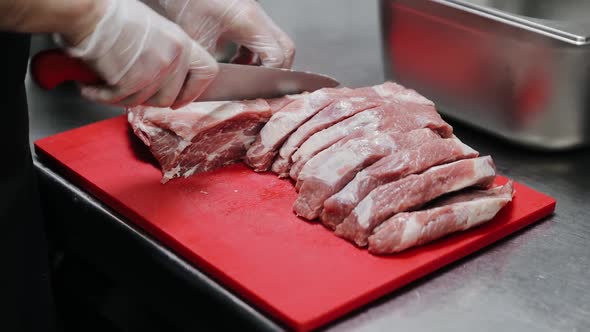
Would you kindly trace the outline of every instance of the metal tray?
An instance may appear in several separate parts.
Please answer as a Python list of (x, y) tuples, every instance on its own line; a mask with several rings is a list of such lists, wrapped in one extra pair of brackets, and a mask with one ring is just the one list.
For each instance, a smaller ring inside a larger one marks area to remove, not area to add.
[(548, 150), (561, 150), (586, 145), (590, 142), (590, 121), (588, 85), (590, 72), (590, 1), (554, 0), (534, 1), (514, 0), (380, 0), (380, 13), (385, 67), (388, 78), (415, 89), (436, 102), (441, 113), (525, 146)]

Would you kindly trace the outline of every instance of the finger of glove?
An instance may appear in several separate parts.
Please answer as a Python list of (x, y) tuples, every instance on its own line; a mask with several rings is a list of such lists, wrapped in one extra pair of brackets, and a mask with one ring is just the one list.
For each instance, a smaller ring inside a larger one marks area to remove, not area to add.
[[(169, 73), (175, 69), (175, 60), (168, 60), (160, 54), (155, 54), (151, 52), (146, 52), (139, 57), (137, 62), (117, 84), (106, 86), (89, 86), (83, 87), (81, 92), (83, 96), (96, 102), (108, 104), (113, 104), (130, 107), (140, 105), (157, 93), (167, 79)], [(171, 55), (170, 59), (175, 59)]]
[(167, 0), (160, 0), (160, 6), (168, 18), (179, 25), (191, 38), (208, 51), (213, 54), (222, 29), (222, 20), (219, 19), (224, 10), (224, 0), (220, 1)]
[(286, 62), (284, 53), (281, 45), (275, 34), (274, 28), (268, 25), (268, 21), (264, 13), (259, 5), (252, 1), (239, 1), (239, 6), (232, 15), (227, 15), (224, 19), (229, 20), (225, 25), (225, 30), (223, 36), (237, 43), (246, 47), (259, 56), (263, 65), (270, 67), (283, 67)]
[(178, 97), (184, 84), (188, 71), (191, 51), (190, 48), (182, 49), (182, 52), (175, 61), (175, 63), (162, 84), (160, 85), (159, 90), (143, 103), (148, 106), (163, 107), (170, 107), (174, 104)]
[[(142, 104), (158, 91), (168, 74), (173, 68), (170, 64), (166, 64), (164, 60), (160, 60), (161, 64), (156, 66), (154, 62), (154, 54), (142, 54), (135, 65), (131, 67), (125, 76), (116, 85), (102, 86), (83, 87), (81, 91), (83, 96), (96, 102), (108, 104), (113, 104), (130, 107)], [(141, 66), (146, 63), (151, 63), (151, 65)]]
[(202, 47), (196, 43), (192, 43), (191, 54), (189, 61), (188, 70), (184, 84), (178, 96), (176, 101), (172, 106), (173, 110), (179, 108), (195, 100), (200, 96), (216, 77), (219, 71), (218, 65), (215, 59)]
[(168, 66), (163, 67), (160, 73), (150, 80), (148, 85), (127, 97), (126, 97), (116, 103), (130, 107), (141, 105), (160, 107), (167, 107), (172, 103), (174, 99), (166, 104), (162, 97), (155, 98), (167, 85), (173, 76), (171, 74), (176, 70), (176, 66), (178, 66), (178, 57)]
[(286, 68), (290, 69), (292, 67), (295, 55), (295, 44), (291, 38), (281, 29), (275, 23), (262, 8), (260, 8), (261, 14), (266, 22), (267, 26), (270, 28), (278, 42), (283, 53), (284, 59), (281, 68)]

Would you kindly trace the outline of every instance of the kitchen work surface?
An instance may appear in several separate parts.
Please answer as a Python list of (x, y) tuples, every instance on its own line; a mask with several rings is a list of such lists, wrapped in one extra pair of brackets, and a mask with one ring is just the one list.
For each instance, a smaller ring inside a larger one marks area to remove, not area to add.
[[(391, 331), (394, 326), (396, 330), (417, 332), (526, 331), (537, 332), (590, 330), (590, 175), (590, 148), (554, 153), (545, 153), (521, 148), (448, 118), (458, 137), (480, 152), (494, 157), (499, 173), (555, 198), (558, 202), (555, 214), (369, 304), (326, 327), (325, 331)], [(130, 330), (154, 331), (245, 330), (274, 331), (283, 329), (217, 283), (176, 253), (67, 179), (49, 168), (38, 158), (35, 163), (40, 179), (42, 199), (47, 209), (47, 223), (65, 251), (64, 263), (73, 256), (92, 268), (92, 277), (101, 274), (109, 281), (107, 289), (120, 291), (145, 311), (142, 320), (156, 317), (170, 323), (170, 328), (160, 328), (155, 324)], [(336, 78), (345, 86), (358, 87), (381, 83), (384, 79), (377, 1), (339, 0), (260, 1), (270, 15), (297, 43), (296, 69), (325, 73)], [(79, 97), (75, 89), (64, 87), (48, 93), (27, 80), (31, 128), (31, 141), (122, 114), (121, 109), (91, 103)], [(93, 298), (96, 290), (87, 288), (90, 279), (74, 274), (69, 281), (78, 281), (79, 287), (70, 286), (83, 298)], [(31, 54), (36, 54), (40, 49), (56, 47), (44, 38), (34, 38)], [(123, 318), (134, 316), (125, 311)]]
[(36, 142), (37, 153), (62, 174), (163, 243), (244, 299), (290, 328), (301, 331), (317, 328), (365, 304), (550, 214), (555, 209), (555, 200), (517, 183), (515, 198), (494, 220), (481, 227), (454, 235), (426, 246), (389, 257), (373, 256), (337, 237), (317, 223), (306, 222), (296, 217), (291, 208), (297, 195), (291, 181), (278, 179), (273, 173), (259, 174), (240, 164), (182, 179), (174, 180), (164, 185), (160, 183), (161, 174), (147, 150), (131, 132), (125, 115), (49, 137)]

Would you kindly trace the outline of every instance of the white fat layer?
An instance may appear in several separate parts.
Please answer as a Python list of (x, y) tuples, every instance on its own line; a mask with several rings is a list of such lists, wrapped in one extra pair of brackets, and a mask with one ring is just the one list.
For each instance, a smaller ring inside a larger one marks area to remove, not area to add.
[(193, 143), (192, 142), (187, 140), (181, 140), (179, 143), (177, 148), (176, 149), (179, 153), (183, 151), (189, 146)]
[(379, 96), (384, 98), (389, 97), (393, 95), (393, 92), (389, 89), (388, 89), (383, 85), (377, 85), (372, 87), (373, 89)]
[(308, 111), (310, 107), (310, 98), (303, 98), (293, 102), (285, 107), (284, 109), (279, 112), (275, 113), (267, 125), (264, 126), (260, 132), (261, 142), (265, 149), (264, 148), (265, 153), (273, 149), (274, 145), (291, 132), (293, 128), (293, 123), (299, 123), (301, 119)]
[(350, 101), (342, 100), (336, 103), (335, 108), (340, 109), (348, 109), (352, 108), (352, 103)]
[(353, 180), (348, 183), (344, 188), (334, 195), (334, 198), (343, 203), (348, 203), (356, 201), (357, 196), (356, 193), (360, 191), (360, 185), (364, 179), (368, 177), (365, 171), (360, 171), (353, 179)]
[(418, 242), (419, 239), (424, 228), (422, 224), (419, 223), (417, 216), (417, 214), (413, 214), (408, 218), (406, 218), (402, 236), (398, 247), (405, 247), (413, 245)]
[(454, 135), (449, 139), (452, 140), (455, 144), (459, 145), (461, 152), (464, 155), (473, 155), (473, 154), (477, 155), (478, 153), (477, 151), (461, 141), (461, 140)]
[(164, 173), (164, 178), (167, 179), (171, 179), (176, 177), (180, 175), (180, 166), (178, 165)]
[(318, 132), (313, 135), (304, 142), (291, 157), (292, 161), (296, 162), (300, 160), (307, 160), (322, 146), (324, 146), (325, 142), (330, 142), (346, 136), (355, 130), (365, 126), (367, 130), (374, 130), (376, 125), (377, 120), (375, 114), (368, 112), (362, 112), (347, 120), (339, 123), (333, 126)]
[[(474, 176), (465, 177), (460, 177), (459, 180), (448, 182), (446, 188), (443, 190), (448, 193), (457, 191), (473, 185), (479, 181), (476, 181), (484, 178), (494, 176), (495, 172), (494, 168), (490, 165), (489, 160), (487, 157), (473, 159)], [(433, 171), (435, 168), (439, 169), (445, 167), (451, 167), (458, 162), (454, 163), (431, 168), (429, 172)], [(459, 161), (462, 162), (467, 162), (465, 161)]]
[(460, 230), (465, 230), (478, 225), (481, 223), (492, 219), (498, 212), (511, 198), (509, 197), (500, 197), (490, 198), (457, 204), (459, 206), (454, 211), (458, 216), (457, 220), (466, 220), (462, 224)]
[(193, 175), (195, 172), (197, 168), (197, 166), (195, 166), (193, 167), (184, 173), (184, 177), (188, 177)]
[(420, 95), (414, 91), (412, 90), (406, 90), (395, 95), (394, 98), (399, 101), (415, 103), (427, 105), (434, 105), (434, 103), (428, 99)]
[(371, 196), (369, 195), (362, 200), (357, 206), (354, 210), (354, 213), (356, 213), (358, 225), (365, 229), (369, 228), (369, 220), (372, 214), (373, 200)]
[[(473, 185), (477, 182), (476, 180), (495, 175), (495, 171), (489, 162), (489, 157), (483, 157), (481, 158), (473, 159), (473, 165), (475, 173), (473, 176), (465, 177), (461, 177), (457, 180), (448, 182), (443, 190), (446, 193), (454, 192)], [(369, 206), (364, 202), (370, 200), (371, 200), (371, 195), (369, 195), (359, 203), (355, 209), (358, 217), (357, 221), (360, 226), (364, 228), (368, 228), (371, 215), (371, 209), (367, 209)], [(440, 169), (454, 167), (454, 164), (472, 161), (460, 161), (453, 163), (434, 167), (424, 173), (424, 177), (429, 173), (440, 171)]]
[(398, 101), (403, 102), (409, 102), (428, 105), (435, 105), (432, 101), (426, 98), (415, 91), (410, 89), (407, 89), (394, 83), (395, 88), (393, 90), (390, 85), (378, 85), (373, 87), (373, 90), (380, 96), (384, 98), (392, 98)]
[[(226, 101), (220, 102), (204, 102), (192, 103), (182, 108), (175, 110), (168, 108), (162, 108), (150, 107), (146, 108), (143, 116), (144, 122), (164, 122), (169, 123), (169, 127), (178, 135), (182, 137), (184, 140), (191, 141), (195, 135), (202, 131), (203, 129), (231, 118), (249, 109), (242, 103)], [(250, 111), (256, 111), (256, 108), (251, 108)]]
[(476, 200), (467, 202), (457, 203), (447, 207), (443, 207), (426, 211), (417, 212), (410, 215), (405, 221), (405, 226), (400, 242), (396, 247), (396, 252), (413, 246), (421, 242), (421, 238), (427, 235), (431, 227), (435, 226), (436, 220), (429, 220), (425, 226), (418, 220), (420, 215), (428, 214), (435, 215), (441, 210), (451, 208), (451, 212), (455, 218), (455, 224), (445, 230), (440, 234), (436, 234), (440, 237), (453, 232), (467, 230), (494, 218), (503, 206), (512, 199), (510, 195), (503, 195), (503, 196)]
[(330, 158), (318, 169), (318, 174), (314, 170), (312, 173), (319, 178), (324, 182), (328, 184), (334, 184), (340, 180), (342, 176), (338, 170), (344, 168), (353, 168), (358, 165), (363, 160), (361, 154), (357, 153), (353, 150), (342, 150), (337, 153), (332, 154)]

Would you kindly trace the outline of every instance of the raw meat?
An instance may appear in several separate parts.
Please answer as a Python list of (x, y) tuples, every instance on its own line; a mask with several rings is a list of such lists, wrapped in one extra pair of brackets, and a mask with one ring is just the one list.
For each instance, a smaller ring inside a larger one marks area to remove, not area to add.
[(162, 182), (211, 170), (243, 160), (256, 171), (274, 170), (283, 178), (288, 175), (296, 181), (295, 185), (299, 193), (293, 208), (296, 214), (311, 220), (319, 217), (326, 226), (335, 230), (335, 234), (364, 247), (371, 235), (371, 250), (375, 253), (389, 253), (427, 242), (455, 231), (468, 228), (492, 218), (508, 200), (495, 189), (484, 191), (465, 190), (460, 195), (455, 192), (474, 187), (489, 188), (495, 177), (495, 168), (491, 157), (477, 158), (478, 153), (461, 142), (453, 135), (453, 128), (440, 117), (432, 102), (417, 93), (394, 83), (356, 89), (321, 89), (313, 92), (265, 100), (222, 102), (197, 102), (178, 110), (149, 107), (136, 107), (128, 110), (128, 120), (135, 133), (149, 148), (162, 167)]
[(273, 114), (274, 114), (281, 110), (292, 102), (305, 96), (309, 94), (310, 93), (305, 92), (304, 93), (296, 95), (289, 95), (277, 98), (275, 98), (267, 100)]
[(361, 137), (363, 133), (377, 130), (379, 128), (384, 127), (382, 122), (383, 118), (382, 109), (375, 109), (362, 112), (352, 117), (342, 121), (332, 126), (313, 135), (306, 141), (302, 145), (292, 156), (292, 164), (290, 172), (290, 177), (297, 180), (299, 174), (304, 165), (315, 155), (325, 149), (336, 144), (343, 144), (342, 140), (346, 137)]
[(303, 95), (285, 106), (280, 110), (273, 114), (271, 118), (265, 126), (261, 130), (259, 135), (247, 152), (246, 163), (256, 171), (261, 172), (269, 169), (274, 159), (281, 144), (287, 139), (290, 134), (316, 113), (328, 105), (337, 97), (350, 90), (345, 88), (338, 89), (324, 88), (309, 94)]
[(477, 152), (456, 138), (427, 141), (418, 147), (411, 147), (390, 155), (382, 159), (358, 173), (353, 180), (337, 193), (332, 196), (325, 201), (321, 217), (322, 222), (327, 226), (333, 229), (347, 217), (355, 206), (375, 188), (383, 184), (395, 181), (408, 175), (421, 172), (431, 167), (442, 164), (462, 159), (477, 157)]
[(279, 155), (272, 165), (271, 170), (279, 175), (279, 177), (288, 177), (291, 164), (291, 156), (303, 141), (316, 132), (320, 130), (324, 129), (337, 122), (352, 115), (364, 110), (379, 106), (383, 103), (376, 98), (358, 97), (351, 97), (334, 103), (325, 108), (311, 119), (301, 126), (288, 138), (279, 151)]
[(336, 229), (336, 234), (353, 242), (360, 246), (366, 246), (368, 237), (374, 228), (382, 222), (397, 213), (415, 209), (442, 195), (476, 185), (483, 186), (489, 186), (495, 178), (495, 167), (490, 156), (463, 160), (440, 166), (436, 166), (421, 174), (410, 175), (400, 180), (377, 187), (366, 196), (353, 210)]
[(351, 140), (342, 146), (335, 149), (330, 148), (323, 151), (310, 160), (305, 166), (300, 175), (298, 182), (300, 186), (299, 194), (293, 208), (296, 214), (310, 220), (317, 218), (320, 214), (324, 201), (342, 188), (352, 179), (358, 171), (387, 155), (399, 150), (412, 147), (431, 140), (440, 139), (438, 135), (429, 129), (420, 129), (406, 133), (397, 133), (377, 132), (370, 136)]
[(136, 107), (128, 110), (128, 119), (134, 132), (149, 148), (160, 164), (163, 172), (162, 182), (164, 183), (173, 178), (182, 176), (187, 177), (195, 173), (207, 171), (242, 160), (247, 150), (254, 141), (260, 130), (272, 114), (269, 104), (263, 100), (236, 102), (205, 102), (193, 103), (177, 110), (165, 108), (147, 107)]
[(369, 251), (376, 254), (390, 254), (402, 251), (408, 248), (424, 244), (440, 238), (454, 232), (466, 230), (491, 220), (502, 208), (512, 200), (514, 192), (512, 183), (510, 182), (506, 185), (483, 191), (468, 191), (442, 200), (435, 206), (429, 209), (415, 212), (403, 213), (398, 214), (378, 226), (369, 238)]
[(394, 82), (386, 82), (382, 84), (374, 86), (380, 96), (389, 98), (390, 97), (394, 97), (397, 101), (402, 102), (408, 102), (416, 104), (421, 104), (433, 106), (435, 105), (434, 102), (421, 95), (413, 89), (409, 89), (405, 87)]
[(341, 99), (334, 102), (316, 114), (290, 135), (279, 151), (279, 155), (272, 165), (272, 171), (276, 173), (281, 177), (288, 177), (291, 164), (291, 157), (304, 141), (317, 132), (333, 125), (362, 111), (379, 106), (392, 101), (401, 102), (414, 102), (432, 106), (433, 103), (421, 96), (415, 91), (407, 89), (400, 85), (389, 82), (367, 88), (356, 89), (348, 93), (346, 98)]
[(359, 113), (328, 128), (316, 133), (306, 140), (292, 156), (293, 164), (290, 171), (291, 178), (297, 180), (300, 172), (306, 163), (319, 152), (336, 143), (345, 137), (352, 135), (369, 135), (377, 130), (382, 130), (387, 129), (392, 131), (405, 132), (415, 129), (424, 128), (429, 128), (434, 130), (439, 133), (442, 137), (452, 137), (452, 127), (444, 121), (432, 106), (428, 104), (415, 104), (392, 102), (388, 104), (377, 108), (367, 110)]

